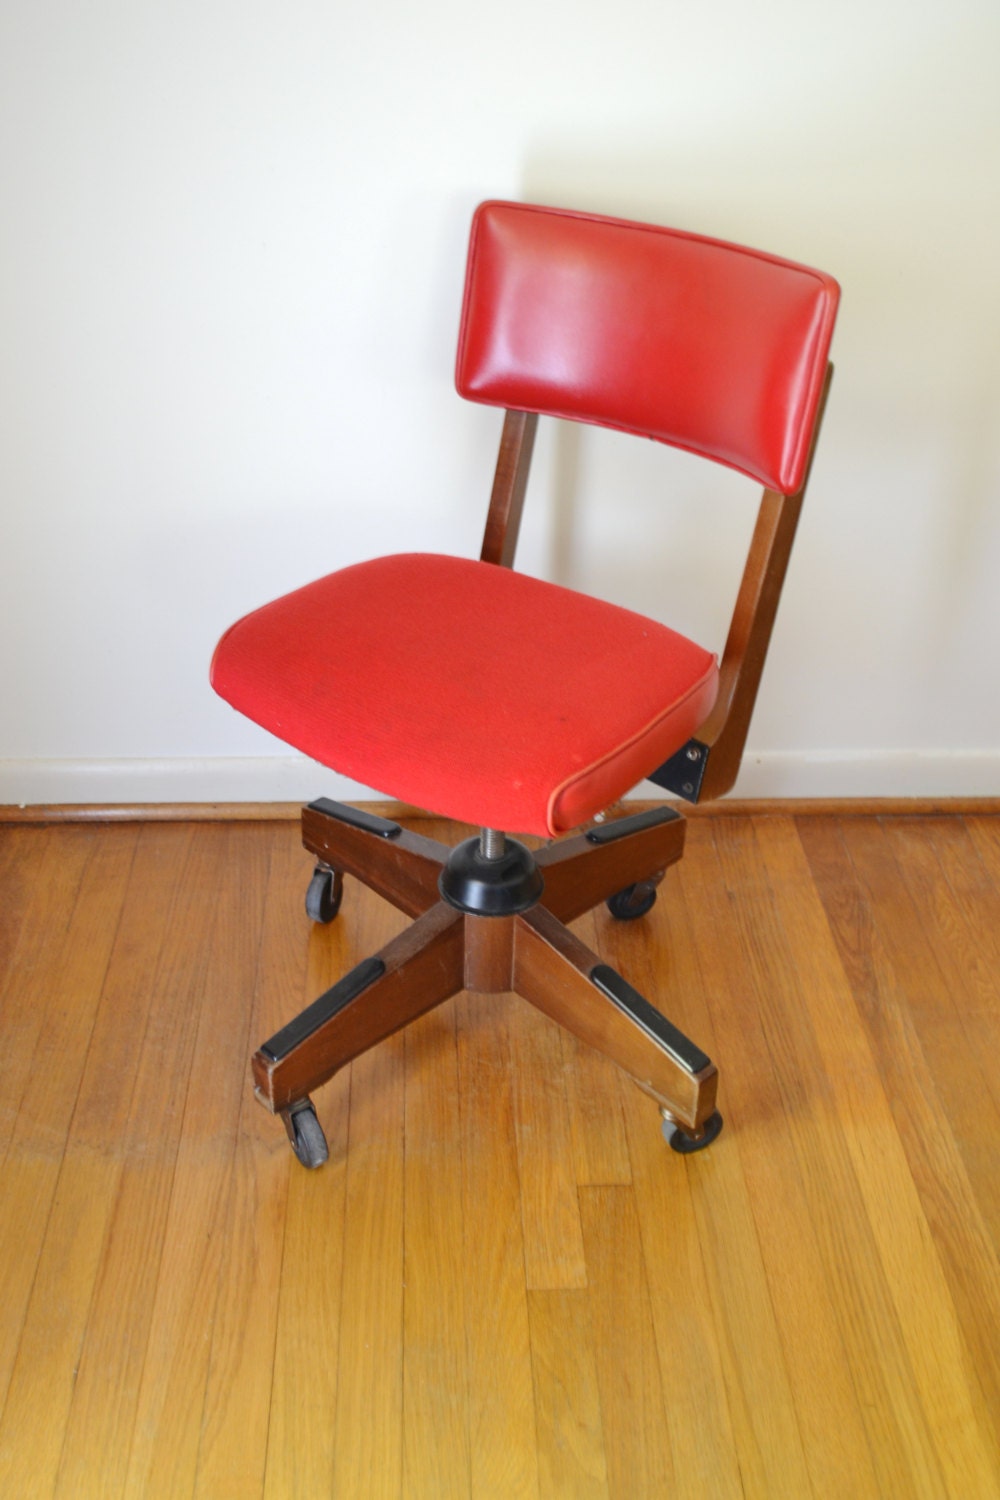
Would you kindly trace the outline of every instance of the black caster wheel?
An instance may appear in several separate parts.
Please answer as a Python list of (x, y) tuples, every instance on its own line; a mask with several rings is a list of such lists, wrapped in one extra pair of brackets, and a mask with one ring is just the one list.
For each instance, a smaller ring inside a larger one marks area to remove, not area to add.
[(306, 913), (313, 922), (325, 925), (332, 921), (339, 911), (343, 890), (343, 874), (323, 864), (317, 864), (306, 893), (305, 901)]
[(318, 1168), (328, 1160), (329, 1152), (325, 1136), (311, 1101), (307, 1099), (294, 1105), (283, 1114), (286, 1128), (294, 1153), (301, 1164), (310, 1169)]
[(672, 1150), (681, 1154), (690, 1154), (704, 1149), (715, 1141), (723, 1128), (723, 1118), (717, 1110), (705, 1121), (700, 1134), (694, 1135), (685, 1130), (669, 1116), (664, 1114), (662, 1129), (665, 1140)]
[(650, 911), (657, 898), (657, 885), (650, 881), (643, 881), (631, 885), (617, 892), (607, 899), (606, 904), (611, 916), (620, 921), (634, 920), (643, 916)]

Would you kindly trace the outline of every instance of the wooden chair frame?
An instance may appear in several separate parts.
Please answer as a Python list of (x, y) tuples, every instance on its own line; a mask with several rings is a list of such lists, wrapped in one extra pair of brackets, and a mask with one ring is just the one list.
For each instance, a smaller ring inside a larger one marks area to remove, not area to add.
[[(685, 822), (672, 805), (606, 822), (526, 855), (545, 882), (540, 899), (503, 915), (487, 915), (460, 908), (442, 896), (440, 881), (456, 854), (449, 846), (340, 804), (321, 799), (302, 811), (302, 842), (326, 871), (352, 875), (415, 920), (407, 930), (348, 974), (256, 1052), (252, 1065), (257, 1098), (283, 1118), (299, 1158), (312, 1167), (326, 1158), (308, 1095), (347, 1063), (462, 989), (489, 993), (516, 992), (584, 1041), (609, 1055), (656, 1101), (670, 1126), (668, 1137), (678, 1150), (697, 1149), (715, 1136), (722, 1122), (716, 1110), (717, 1068), (706, 1055), (570, 932), (565, 924), (616, 893), (643, 882), (651, 890), (684, 852)], [(812, 450), (803, 487), (791, 496), (764, 490), (720, 667), (720, 689), (716, 706), (694, 739), (652, 777), (692, 801), (722, 796), (736, 779), (808, 479)], [(532, 412), (506, 412), (480, 560), (512, 567), (538, 420)], [(832, 372), (829, 365), (813, 435), (815, 449)], [(313, 1133), (303, 1131), (309, 1113)]]

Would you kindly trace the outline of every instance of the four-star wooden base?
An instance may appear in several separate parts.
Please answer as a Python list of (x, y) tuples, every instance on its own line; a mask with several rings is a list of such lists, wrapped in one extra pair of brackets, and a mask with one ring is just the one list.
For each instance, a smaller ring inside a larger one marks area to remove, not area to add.
[(605, 823), (534, 853), (488, 830), (495, 846), (471, 840), (455, 849), (359, 810), (323, 799), (302, 810), (303, 842), (319, 862), (310, 897), (317, 920), (336, 913), (343, 874), (352, 875), (413, 918), (411, 925), (375, 955), (366, 959), (261, 1046), (252, 1062), (256, 1096), (268, 1109), (282, 1116), (299, 1160), (312, 1167), (326, 1159), (326, 1149), (308, 1095), (354, 1058), (463, 989), (491, 993), (514, 991), (568, 1030), (618, 1063), (660, 1105), (675, 1149), (691, 1151), (715, 1138), (722, 1123), (715, 1110), (717, 1070), (708, 1057), (641, 995), (573, 935), (566, 924), (599, 903), (635, 888), (652, 894), (667, 868), (683, 854), (685, 823), (669, 806)]

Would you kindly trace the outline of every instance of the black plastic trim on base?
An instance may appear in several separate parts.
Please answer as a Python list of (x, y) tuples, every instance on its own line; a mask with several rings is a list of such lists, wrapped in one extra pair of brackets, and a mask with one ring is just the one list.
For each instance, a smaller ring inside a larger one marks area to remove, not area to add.
[(680, 750), (647, 776), (647, 780), (693, 803), (698, 801), (711, 747), (693, 737)]
[(525, 911), (538, 903), (544, 887), (543, 877), (531, 852), (515, 840), (506, 839), (503, 855), (489, 860), (482, 854), (480, 839), (473, 836), (453, 849), (439, 876), (438, 887), (443, 900), (457, 910), (480, 916), (509, 916)]
[(660, 824), (677, 821), (682, 818), (682, 814), (675, 809), (668, 807), (661, 807), (596, 825), (587, 830), (585, 837), (590, 842), (600, 846)]
[(380, 958), (370, 958), (363, 961), (261, 1046), (260, 1050), (271, 1062), (279, 1062), (385, 973), (385, 964)]
[(590, 977), (595, 986), (641, 1027), (655, 1042), (662, 1046), (683, 1070), (693, 1076), (711, 1066), (711, 1059), (608, 965), (598, 963), (591, 972)]
[(366, 832), (388, 839), (397, 838), (402, 832), (402, 827), (397, 823), (384, 819), (360, 809), (325, 798), (321, 798), (308, 804), (309, 809)]

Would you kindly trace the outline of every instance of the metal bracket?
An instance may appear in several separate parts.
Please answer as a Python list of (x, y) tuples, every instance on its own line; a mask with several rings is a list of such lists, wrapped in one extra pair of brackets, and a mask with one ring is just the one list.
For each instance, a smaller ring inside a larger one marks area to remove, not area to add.
[(691, 803), (697, 803), (707, 765), (710, 747), (693, 737), (677, 752), (649, 775), (646, 779)]

